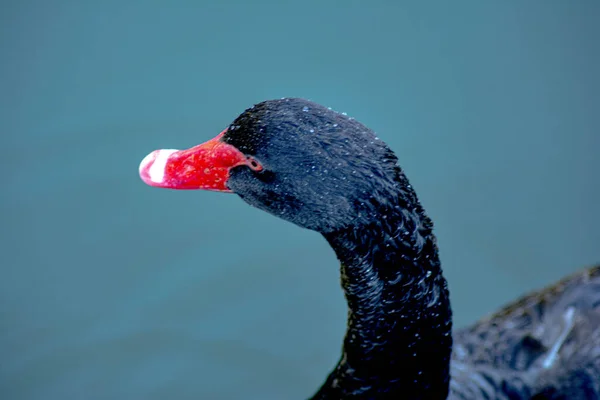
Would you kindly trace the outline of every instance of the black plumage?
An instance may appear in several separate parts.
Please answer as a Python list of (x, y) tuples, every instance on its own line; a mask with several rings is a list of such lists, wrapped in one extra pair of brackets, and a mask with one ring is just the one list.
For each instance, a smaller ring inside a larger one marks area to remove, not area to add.
[(341, 282), (348, 304), (348, 326), (339, 362), (312, 399), (600, 399), (600, 266), (583, 270), (546, 289), (530, 294), (470, 327), (454, 332), (447, 283), (443, 276), (432, 223), (389, 147), (364, 125), (345, 115), (304, 99), (281, 99), (262, 102), (244, 111), (227, 129), (222, 140), (258, 162), (263, 167), (257, 170), (242, 164), (231, 169), (227, 187), (251, 205), (305, 228), (320, 232), (332, 247), (341, 263)]

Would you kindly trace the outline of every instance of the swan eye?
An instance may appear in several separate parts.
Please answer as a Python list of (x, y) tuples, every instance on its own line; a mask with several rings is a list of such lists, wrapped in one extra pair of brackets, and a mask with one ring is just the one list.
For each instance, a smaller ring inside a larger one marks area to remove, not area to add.
[(263, 170), (263, 167), (254, 157), (250, 156), (246, 156), (247, 160), (247, 165), (253, 170), (258, 172)]

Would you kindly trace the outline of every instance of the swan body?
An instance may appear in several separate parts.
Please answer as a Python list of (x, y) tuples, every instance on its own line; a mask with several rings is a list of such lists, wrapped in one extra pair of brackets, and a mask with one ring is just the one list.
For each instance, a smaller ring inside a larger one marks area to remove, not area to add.
[(339, 362), (312, 399), (426, 399), (430, 400), (457, 399), (600, 399), (600, 266), (584, 269), (543, 290), (529, 294), (469, 327), (453, 332), (450, 299), (440, 260), (432, 223), (420, 203), (414, 189), (398, 165), (396, 155), (371, 130), (354, 119), (304, 99), (282, 99), (262, 102), (244, 111), (216, 138), (186, 150), (158, 150), (151, 153), (140, 163), (140, 177), (151, 186), (174, 189), (201, 189), (235, 193), (249, 204), (302, 227), (320, 232), (331, 246), (340, 261), (341, 282), (348, 305), (348, 325)]

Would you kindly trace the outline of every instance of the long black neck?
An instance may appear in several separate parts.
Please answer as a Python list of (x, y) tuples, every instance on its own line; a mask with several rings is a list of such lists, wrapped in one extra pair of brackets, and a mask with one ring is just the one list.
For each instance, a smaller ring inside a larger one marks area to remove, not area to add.
[(442, 275), (435, 237), (432, 232), (432, 224), (420, 205), (409, 185), (408, 192), (400, 195), (393, 204), (378, 204), (366, 214), (369, 218), (357, 218), (357, 225), (324, 235), (341, 261), (341, 282), (349, 306), (347, 330), (341, 360), (313, 399), (447, 399), (449, 383), (449, 367), (452, 344), (452, 318), (446, 281)]

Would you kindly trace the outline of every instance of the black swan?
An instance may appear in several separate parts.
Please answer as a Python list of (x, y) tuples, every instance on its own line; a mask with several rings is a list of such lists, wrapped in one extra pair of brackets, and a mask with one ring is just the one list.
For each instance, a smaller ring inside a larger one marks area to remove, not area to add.
[(236, 193), (249, 204), (305, 228), (320, 232), (332, 247), (341, 263), (341, 282), (348, 305), (348, 323), (340, 360), (313, 399), (600, 399), (600, 266), (584, 269), (543, 290), (528, 295), (468, 328), (452, 333), (452, 315), (447, 284), (442, 272), (432, 223), (425, 213), (413, 188), (398, 165), (396, 155), (372, 131), (354, 119), (307, 100), (290, 98), (261, 102), (246, 110), (216, 138), (187, 150), (156, 150), (144, 158), (139, 169), (142, 180), (151, 186), (175, 189), (201, 189)]

